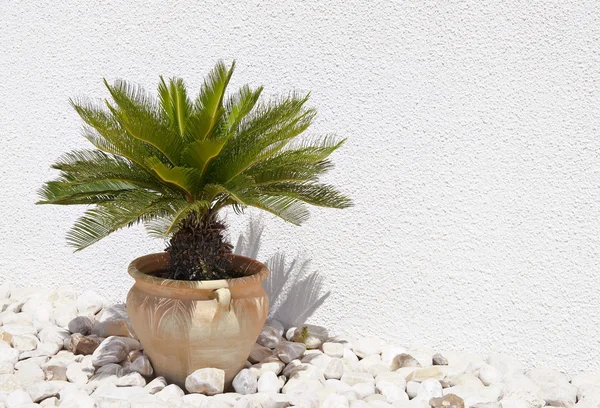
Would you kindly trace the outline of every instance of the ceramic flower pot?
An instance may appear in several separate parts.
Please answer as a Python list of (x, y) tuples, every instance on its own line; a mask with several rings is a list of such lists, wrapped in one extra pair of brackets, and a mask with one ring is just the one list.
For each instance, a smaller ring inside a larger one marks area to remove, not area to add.
[(136, 258), (130, 265), (128, 272), (136, 280), (127, 297), (127, 307), (132, 326), (152, 364), (157, 376), (164, 376), (168, 382), (177, 384), (183, 388), (187, 376), (199, 368), (213, 367), (225, 370), (225, 386), (229, 386), (234, 377), (242, 368), (266, 320), (269, 306), (268, 298), (260, 283), (268, 277), (269, 271), (265, 265), (255, 260), (233, 254), (232, 259), (235, 268), (244, 273), (245, 277), (225, 280), (201, 281), (182, 281), (159, 278), (152, 274), (167, 268), (169, 257), (168, 253), (157, 253)]

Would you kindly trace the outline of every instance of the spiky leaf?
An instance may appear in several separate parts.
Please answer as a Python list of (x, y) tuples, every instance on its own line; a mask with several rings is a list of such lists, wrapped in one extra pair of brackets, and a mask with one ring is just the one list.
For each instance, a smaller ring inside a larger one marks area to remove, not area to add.
[[(196, 98), (190, 97), (184, 82), (180, 78), (160, 79), (157, 97), (150, 95), (140, 87), (123, 81), (115, 81), (112, 85), (105, 81), (110, 97), (103, 106), (80, 100), (70, 102), (84, 122), (84, 135), (97, 150), (78, 150), (64, 156), (52, 167), (59, 171), (58, 178), (45, 184), (40, 193), (42, 203), (96, 205), (78, 220), (68, 237), (69, 243), (81, 249), (124, 227), (143, 222), (151, 234), (172, 240), (180, 231), (182, 224), (193, 242), (205, 242), (195, 236), (194, 225), (203, 225), (206, 231), (217, 225), (216, 216), (223, 207), (232, 206), (236, 212), (252, 206), (267, 211), (295, 224), (300, 224), (308, 218), (307, 204), (339, 208), (345, 208), (351, 204), (350, 200), (331, 186), (318, 181), (332, 166), (329, 156), (344, 143), (331, 137), (320, 139), (300, 138), (315, 118), (315, 110), (306, 106), (309, 96), (292, 93), (285, 97), (260, 102), (263, 87), (253, 89), (246, 85), (228, 96), (226, 91), (235, 67), (218, 63), (208, 76)], [(178, 252), (187, 241), (179, 236), (169, 248)], [(189, 249), (197, 256), (201, 256), (202, 249)], [(219, 245), (205, 246), (218, 251)], [(179, 253), (173, 259), (182, 259)]]

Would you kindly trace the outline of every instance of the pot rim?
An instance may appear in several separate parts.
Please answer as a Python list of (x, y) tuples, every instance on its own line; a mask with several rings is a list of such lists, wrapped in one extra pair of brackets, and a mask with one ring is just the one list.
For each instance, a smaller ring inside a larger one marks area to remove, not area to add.
[(137, 283), (140, 282), (148, 284), (179, 289), (208, 290), (256, 285), (267, 279), (269, 275), (269, 270), (266, 265), (254, 259), (239, 255), (231, 255), (232, 260), (236, 266), (248, 268), (246, 270), (256, 269), (256, 271), (247, 276), (239, 278), (214, 280), (192, 281), (176, 280), (156, 277), (143, 272), (143, 270), (150, 271), (160, 269), (168, 262), (169, 256), (168, 252), (160, 252), (146, 255), (136, 258), (129, 264), (128, 273)]

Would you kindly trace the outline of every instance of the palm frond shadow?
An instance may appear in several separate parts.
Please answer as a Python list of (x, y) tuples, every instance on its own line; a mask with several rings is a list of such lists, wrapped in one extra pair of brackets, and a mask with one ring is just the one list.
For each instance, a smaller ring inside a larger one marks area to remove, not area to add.
[[(269, 297), (270, 307), (268, 318), (279, 320), (285, 327), (297, 326), (304, 323), (325, 301), (329, 297), (330, 291), (323, 293), (323, 279), (317, 271), (310, 271), (310, 260), (299, 254), (288, 262), (284, 253), (280, 252), (275, 254), (265, 262), (271, 272), (268, 279), (262, 284)], [(256, 259), (260, 248), (261, 238), (264, 228), (261, 218), (251, 218), (245, 233), (240, 234), (233, 253)]]

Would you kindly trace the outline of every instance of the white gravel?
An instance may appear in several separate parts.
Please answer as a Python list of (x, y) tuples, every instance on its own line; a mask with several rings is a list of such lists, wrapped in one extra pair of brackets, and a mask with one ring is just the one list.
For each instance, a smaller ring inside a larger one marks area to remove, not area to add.
[(573, 378), (556, 370), (541, 368), (526, 368), (513, 358), (496, 353), (487, 355), (459, 352), (437, 352), (427, 347), (389, 344), (375, 337), (345, 338), (331, 336), (325, 328), (313, 325), (285, 328), (277, 320), (267, 322), (244, 368), (234, 380), (232, 390), (223, 390), (224, 371), (211, 368), (197, 370), (188, 377), (185, 390), (154, 375), (153, 368), (132, 330), (123, 304), (110, 305), (101, 294), (89, 290), (79, 295), (69, 288), (52, 289), (18, 288), (5, 282), (0, 287), (0, 408), (59, 407), (76, 408), (138, 407), (205, 408), (281, 408), (289, 406), (337, 408), (386, 407), (417, 408), (458, 408), (463, 407), (490, 408), (540, 408), (544, 406), (590, 408), (600, 408), (600, 374), (579, 375)]

